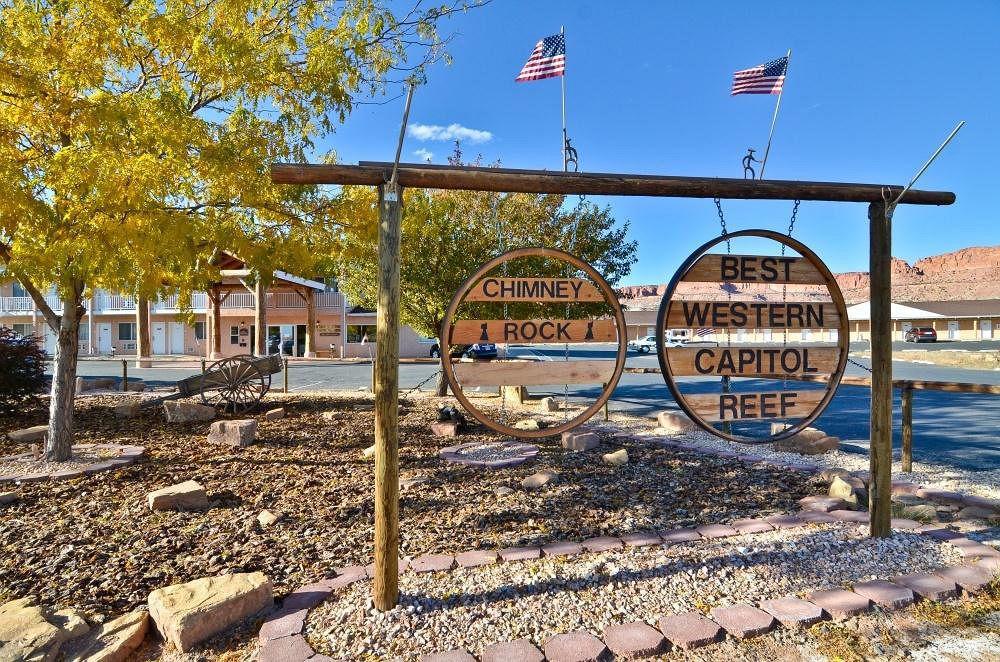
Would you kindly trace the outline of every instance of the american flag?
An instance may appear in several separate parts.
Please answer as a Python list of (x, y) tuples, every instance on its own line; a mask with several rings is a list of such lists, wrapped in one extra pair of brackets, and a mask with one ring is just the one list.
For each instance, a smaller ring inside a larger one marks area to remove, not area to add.
[(537, 43), (528, 60), (516, 78), (514, 82), (523, 82), (561, 76), (565, 75), (565, 35), (561, 33), (544, 38)]
[(695, 335), (699, 337), (703, 337), (714, 333), (714, 329), (710, 328), (699, 328), (695, 330)]
[(785, 56), (755, 67), (735, 72), (731, 91), (731, 95), (746, 94), (780, 94), (787, 70), (788, 58)]

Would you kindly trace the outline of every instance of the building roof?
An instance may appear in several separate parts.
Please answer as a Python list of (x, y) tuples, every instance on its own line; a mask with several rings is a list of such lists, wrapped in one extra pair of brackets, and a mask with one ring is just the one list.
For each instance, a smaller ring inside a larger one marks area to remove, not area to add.
[(937, 313), (945, 317), (967, 317), (971, 318), (984, 317), (1000, 317), (1000, 299), (986, 299), (984, 300), (956, 301), (933, 301), (914, 303), (913, 305), (925, 310)]
[[(922, 304), (907, 305), (896, 303), (891, 303), (890, 314), (890, 318), (894, 320), (926, 319), (943, 318), (943, 315), (920, 308), (914, 307)], [(871, 319), (870, 312), (870, 302), (867, 301), (847, 307), (848, 317), (850, 321), (866, 321)]]

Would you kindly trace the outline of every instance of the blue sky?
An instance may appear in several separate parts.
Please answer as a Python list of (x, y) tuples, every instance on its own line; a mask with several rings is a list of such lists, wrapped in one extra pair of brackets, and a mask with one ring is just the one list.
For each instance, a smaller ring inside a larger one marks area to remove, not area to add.
[[(466, 133), (462, 151), (509, 167), (561, 169), (559, 78), (521, 84), (513, 80), (537, 41), (565, 26), (567, 37), (567, 109), (569, 133), (579, 151), (581, 171), (742, 177), (741, 158), (750, 145), (762, 154), (776, 97), (763, 95), (729, 96), (732, 72), (793, 52), (766, 178), (904, 184), (961, 118), (969, 123), (920, 181), (919, 188), (955, 190), (959, 201), (951, 207), (902, 206), (895, 215), (893, 253), (907, 261), (968, 246), (1000, 244), (995, 195), (1000, 168), (1000, 134), (995, 123), (1000, 103), (1000, 38), (1000, 3), (994, 1), (845, 3), (841, 2), (619, 2), (496, 0), (491, 5), (447, 21), (442, 30), (452, 34), (452, 65), (436, 64), (414, 96), (410, 125), (459, 126), (488, 134)], [(639, 261), (624, 284), (666, 282), (689, 252), (720, 231), (712, 200), (603, 197), (617, 218), (630, 221), (630, 235), (639, 241)], [(794, 235), (814, 249), (834, 271), (868, 270), (866, 205), (804, 202)], [(335, 150), (341, 163), (392, 159), (402, 108), (402, 99), (385, 105), (362, 105), (322, 146)], [(729, 228), (787, 229), (791, 201), (723, 201)], [(424, 149), (442, 164), (452, 148), (445, 131), (419, 130), (406, 137), (402, 159), (421, 162)]]

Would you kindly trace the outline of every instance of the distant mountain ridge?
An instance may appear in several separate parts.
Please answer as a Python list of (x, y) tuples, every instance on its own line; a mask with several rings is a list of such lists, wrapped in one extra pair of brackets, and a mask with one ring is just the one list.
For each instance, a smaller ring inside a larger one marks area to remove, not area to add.
[[(899, 258), (892, 258), (892, 295), (894, 301), (901, 302), (978, 300), (983, 299), (1000, 299), (1000, 246), (977, 246), (923, 258), (911, 265)], [(627, 286), (619, 288), (627, 308), (635, 310), (656, 309), (667, 288), (667, 284)], [(868, 300), (870, 279), (868, 272), (848, 272), (835, 275), (848, 305)], [(706, 283), (682, 283), (678, 292), (686, 297), (703, 297), (710, 300), (726, 298), (731, 295), (718, 285)], [(744, 299), (748, 295), (757, 300), (773, 300), (792, 295), (791, 290), (783, 294), (781, 286), (749, 284), (739, 284), (738, 288)], [(825, 288), (805, 287), (795, 287), (794, 296), (798, 299), (823, 296)]]

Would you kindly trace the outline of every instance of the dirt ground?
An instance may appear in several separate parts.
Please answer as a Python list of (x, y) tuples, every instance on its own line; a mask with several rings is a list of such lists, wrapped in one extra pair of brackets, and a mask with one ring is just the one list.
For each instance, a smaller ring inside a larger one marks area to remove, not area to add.
[[(139, 465), (68, 482), (26, 484), (18, 488), (19, 500), (3, 510), (0, 531), (0, 602), (34, 594), (47, 604), (76, 608), (110, 617), (143, 606), (150, 590), (212, 574), (261, 570), (273, 579), (278, 597), (300, 585), (331, 575), (336, 567), (369, 562), (372, 555), (373, 465), (361, 452), (374, 442), (371, 396), (357, 393), (268, 395), (269, 406), (285, 406), (289, 416), (274, 422), (259, 417), (258, 442), (242, 450), (206, 444), (209, 423), (167, 424), (159, 408), (147, 409), (138, 419), (120, 420), (111, 413), (118, 396), (83, 398), (77, 405), (77, 442), (113, 442), (146, 446), (148, 458)], [(522, 545), (720, 521), (792, 510), (799, 498), (815, 491), (803, 476), (646, 445), (630, 445), (631, 464), (617, 469), (601, 462), (599, 452), (566, 453), (550, 440), (535, 460), (516, 468), (492, 471), (445, 463), (436, 454), (450, 442), (429, 434), (440, 400), (428, 397), (409, 401), (401, 410), (401, 477), (427, 476), (427, 480), (404, 492), (401, 501), (401, 546), (403, 555)], [(212, 507), (204, 512), (149, 512), (144, 498), (150, 490), (192, 479), (206, 487)], [(556, 487), (531, 493), (520, 488), (521, 479), (544, 468), (559, 472)], [(45, 422), (47, 411), (38, 406), (0, 424), (0, 432)], [(255, 520), (263, 508), (282, 516), (277, 524), (263, 530)], [(460, 441), (500, 439), (476, 425)], [(0, 456), (28, 450), (6, 439), (0, 442)], [(502, 498), (495, 493), (501, 486), (515, 490)], [(331, 421), (321, 414), (335, 411)]]

